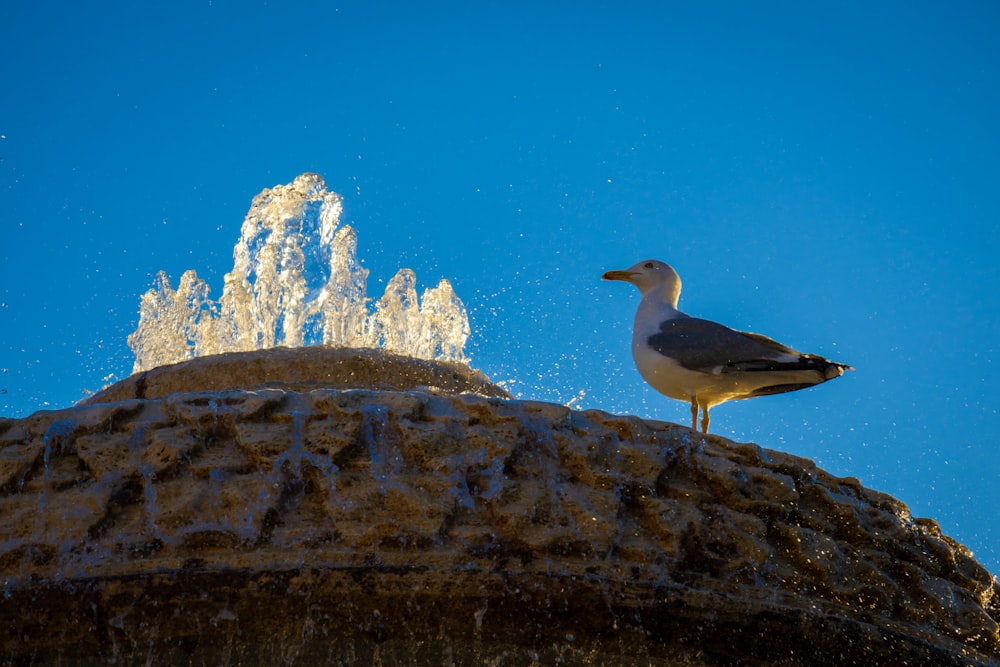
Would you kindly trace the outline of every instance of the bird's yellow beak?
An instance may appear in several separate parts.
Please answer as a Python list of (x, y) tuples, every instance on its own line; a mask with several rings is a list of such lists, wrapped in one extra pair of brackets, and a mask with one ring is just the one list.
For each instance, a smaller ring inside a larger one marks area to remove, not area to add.
[(632, 272), (624, 270), (614, 270), (606, 272), (602, 275), (602, 280), (610, 280), (631, 281), (631, 277), (636, 274)]

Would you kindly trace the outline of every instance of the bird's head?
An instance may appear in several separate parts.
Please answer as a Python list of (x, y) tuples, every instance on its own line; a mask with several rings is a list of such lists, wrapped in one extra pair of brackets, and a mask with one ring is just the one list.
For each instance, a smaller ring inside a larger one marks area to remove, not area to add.
[(615, 270), (604, 273), (601, 279), (608, 280), (618, 280), (628, 282), (636, 286), (644, 296), (653, 291), (663, 290), (665, 299), (669, 301), (674, 308), (676, 308), (681, 288), (681, 281), (678, 274), (669, 264), (656, 260), (644, 260), (625, 270)]

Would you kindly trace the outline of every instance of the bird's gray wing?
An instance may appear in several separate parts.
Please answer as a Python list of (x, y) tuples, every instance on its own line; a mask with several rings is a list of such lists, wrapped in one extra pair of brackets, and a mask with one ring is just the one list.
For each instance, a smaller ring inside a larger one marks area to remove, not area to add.
[(816, 369), (815, 363), (810, 362), (813, 355), (804, 355), (765, 336), (737, 331), (708, 320), (686, 317), (667, 320), (662, 323), (659, 332), (649, 337), (647, 343), (654, 350), (677, 361), (680, 365), (688, 369), (706, 372), (739, 372)]

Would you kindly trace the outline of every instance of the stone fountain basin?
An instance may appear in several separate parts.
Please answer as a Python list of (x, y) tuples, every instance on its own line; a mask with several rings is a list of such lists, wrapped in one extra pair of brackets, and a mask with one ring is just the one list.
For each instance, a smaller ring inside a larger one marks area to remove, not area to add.
[(132, 664), (586, 664), (998, 664), (998, 587), (994, 578), (931, 520), (914, 518), (899, 500), (818, 469), (811, 461), (663, 423), (510, 398), (479, 375), (444, 365), (418, 375), (412, 362), (381, 353), (373, 372), (361, 371), (372, 355), (308, 348), (199, 359), (133, 377), (76, 407), (0, 422), (0, 652), (6, 664)]

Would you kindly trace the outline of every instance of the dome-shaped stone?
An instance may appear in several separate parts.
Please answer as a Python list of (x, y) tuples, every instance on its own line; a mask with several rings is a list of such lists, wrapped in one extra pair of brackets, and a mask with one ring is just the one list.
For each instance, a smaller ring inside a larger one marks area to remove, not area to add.
[(610, 665), (995, 664), (1000, 655), (998, 589), (995, 579), (932, 521), (912, 518), (903, 503), (848, 479), (834, 478), (804, 459), (658, 422), (480, 394), (500, 392), (479, 375), (429, 362), (399, 363), (368, 354), (331, 361), (325, 351), (276, 350), (247, 357), (205, 358), (146, 373), (77, 407), (0, 421), (0, 652), (6, 664), (287, 664), (605, 664)]

